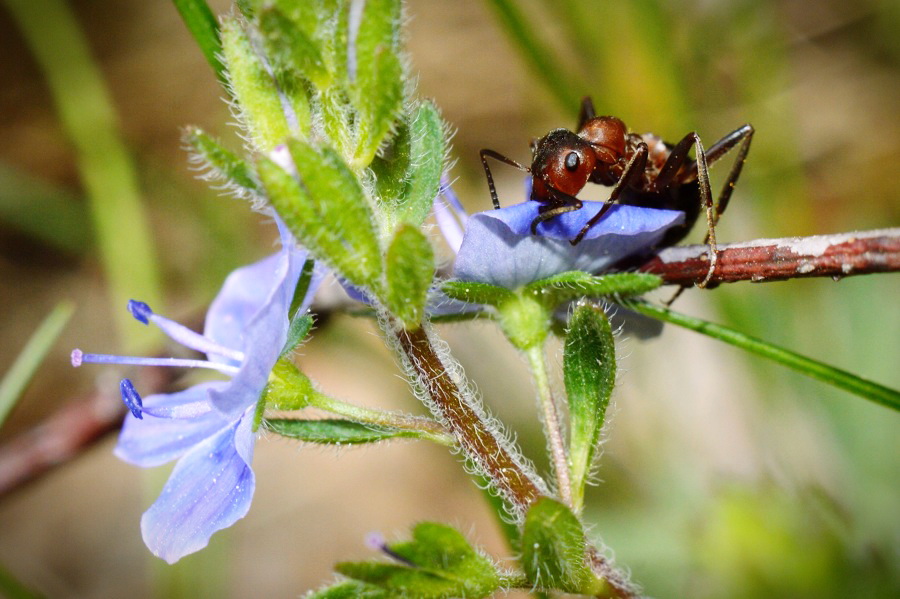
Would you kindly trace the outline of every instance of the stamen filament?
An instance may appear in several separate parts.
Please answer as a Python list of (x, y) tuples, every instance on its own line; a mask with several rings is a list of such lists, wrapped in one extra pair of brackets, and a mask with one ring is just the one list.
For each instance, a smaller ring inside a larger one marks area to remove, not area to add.
[(244, 360), (244, 353), (240, 351), (221, 346), (208, 338), (176, 322), (155, 314), (149, 318), (155, 324), (170, 338), (184, 346), (206, 354), (213, 354), (232, 359), (240, 362)]
[(134, 300), (129, 300), (128, 309), (136, 319), (145, 324), (152, 322), (169, 337), (178, 343), (188, 348), (207, 354), (213, 354), (241, 362), (244, 358), (243, 352), (225, 347), (175, 321), (157, 314), (145, 303)]
[(216, 363), (204, 360), (124, 356), (101, 354), (93, 354), (83, 353), (75, 349), (72, 354), (72, 362), (74, 367), (84, 363), (117, 364), (195, 368), (206, 368), (216, 370), (225, 374), (234, 375), (239, 372), (239, 367)]

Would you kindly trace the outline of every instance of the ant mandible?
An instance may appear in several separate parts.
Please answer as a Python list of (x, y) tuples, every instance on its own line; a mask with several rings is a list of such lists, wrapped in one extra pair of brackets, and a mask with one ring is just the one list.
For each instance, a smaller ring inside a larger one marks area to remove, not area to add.
[[(532, 162), (529, 168), (492, 150), (482, 148), (480, 152), (494, 207), (499, 209), (500, 205), (492, 175), (486, 159), (489, 157), (529, 173), (532, 177), (531, 200), (541, 203), (538, 216), (530, 224), (534, 235), (539, 224), (563, 213), (582, 209), (582, 202), (576, 196), (588, 182), (612, 187), (608, 200), (598, 213), (588, 221), (570, 243), (576, 246), (614, 203), (684, 211), (685, 223), (669, 230), (657, 246), (662, 248), (674, 245), (686, 236), (697, 220), (701, 207), (705, 208), (708, 230), (704, 243), (709, 244), (709, 271), (698, 287), (706, 287), (714, 274), (717, 258), (715, 226), (726, 208), (746, 158), (754, 131), (752, 125), (746, 124), (730, 133), (705, 150), (696, 132), (690, 132), (673, 146), (652, 133), (631, 134), (620, 118), (596, 115), (591, 97), (582, 99), (577, 133), (563, 128), (553, 130), (532, 143)], [(739, 144), (740, 148), (717, 201), (713, 203), (707, 168)], [(687, 154), (693, 146), (697, 158), (691, 161)]]

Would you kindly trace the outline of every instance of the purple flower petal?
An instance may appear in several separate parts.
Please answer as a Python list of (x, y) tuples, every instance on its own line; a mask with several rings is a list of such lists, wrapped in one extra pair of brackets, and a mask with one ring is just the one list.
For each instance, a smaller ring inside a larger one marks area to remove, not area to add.
[[(246, 345), (244, 337), (245, 328), (249, 322), (265, 303), (274, 286), (274, 282), (279, 269), (285, 268), (282, 252), (278, 252), (253, 264), (239, 268), (230, 273), (219, 293), (211, 304), (206, 317), (204, 335), (217, 343), (226, 347), (243, 350)], [(220, 357), (211, 355), (208, 359), (222, 361)]]
[[(280, 219), (276, 218), (284, 247), (278, 254), (231, 274), (208, 314), (206, 334), (218, 342), (218, 336), (240, 336), (242, 349), (245, 356), (239, 371), (226, 386), (210, 390), (209, 395), (215, 407), (224, 413), (235, 416), (256, 403), (266, 384), (269, 375), (286, 341), (289, 324), (289, 311), (295, 289), (306, 258), (306, 253), (298, 250), (289, 231)], [(318, 268), (314, 273), (301, 309), (307, 308), (316, 289), (324, 277), (324, 271)], [(264, 295), (237, 288), (239, 284), (255, 284), (268, 293)], [(255, 312), (247, 318), (252, 303), (255, 303)]]
[[(154, 467), (180, 457), (189, 451), (197, 444), (219, 432), (234, 422), (216, 410), (210, 410), (193, 418), (159, 418), (144, 412), (142, 421), (132, 417), (126, 418), (114, 452), (120, 459), (141, 467)], [(155, 409), (176, 408), (194, 402), (209, 402), (207, 393), (210, 389), (227, 385), (223, 382), (200, 384), (178, 393), (152, 395), (143, 399), (144, 407), (151, 410)]]
[(566, 271), (577, 270), (592, 273), (599, 272), (624, 258), (652, 247), (661, 240), (667, 229), (683, 222), (683, 212), (614, 205), (598, 223), (592, 227), (576, 247), (569, 243), (604, 204), (600, 202), (585, 202), (582, 209), (562, 214), (540, 224), (537, 229), (538, 235), (531, 235), (531, 223), (538, 214), (539, 202), (528, 201), (507, 208), (477, 213), (469, 218), (464, 239), (454, 267), (454, 276), (461, 280), (478, 281), (513, 289), (522, 285)]
[(233, 524), (247, 514), (255, 488), (255, 477), (250, 467), (253, 447), (252, 410), (248, 410), (244, 417), (219, 433), (198, 445), (178, 462), (158, 499), (143, 515), (141, 525), (144, 541), (153, 553), (171, 564), (186, 555), (206, 547), (212, 534)]
[[(207, 312), (204, 335), (223, 346), (248, 351), (251, 346), (244, 337), (245, 329), (253, 318), (275, 298), (287, 310), (293, 297), (294, 289), (307, 257), (306, 252), (300, 249), (283, 221), (276, 216), (275, 221), (278, 227), (282, 246), (280, 251), (251, 265), (237, 269), (230, 274)], [(312, 295), (324, 276), (324, 269), (316, 267), (306, 299), (311, 302)], [(223, 361), (220, 357), (209, 355), (210, 360)]]

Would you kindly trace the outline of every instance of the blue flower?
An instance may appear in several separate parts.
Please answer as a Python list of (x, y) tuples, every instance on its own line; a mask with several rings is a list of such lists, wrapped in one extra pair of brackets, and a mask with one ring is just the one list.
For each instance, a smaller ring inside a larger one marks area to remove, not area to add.
[(538, 225), (536, 235), (531, 234), (531, 223), (538, 215), (539, 203), (531, 200), (496, 210), (488, 210), (467, 217), (446, 182), (434, 206), (437, 222), (448, 243), (457, 253), (452, 276), (458, 280), (481, 282), (512, 289), (563, 272), (577, 270), (595, 274), (603, 271), (623, 259), (651, 249), (661, 240), (668, 229), (684, 222), (683, 212), (614, 204), (588, 232), (580, 243), (574, 246), (570, 242), (605, 203), (585, 201), (581, 209), (561, 214)]
[[(72, 352), (73, 366), (83, 362), (163, 365), (212, 368), (230, 376), (229, 380), (202, 383), (179, 392), (141, 398), (128, 378), (120, 384), (123, 399), (136, 418), (126, 418), (115, 452), (119, 458), (144, 468), (179, 460), (158, 499), (142, 516), (141, 527), (145, 543), (154, 554), (171, 563), (206, 546), (212, 534), (235, 523), (248, 512), (256, 481), (251, 466), (256, 435), (253, 429), (254, 413), (270, 373), (287, 342), (290, 304), (306, 258), (283, 223), (276, 217), (282, 244), (280, 252), (231, 273), (210, 307), (202, 336), (155, 313), (145, 304), (131, 300), (128, 310), (144, 324), (152, 323), (182, 345), (207, 354), (207, 360), (158, 359), (86, 354), (77, 349)], [(315, 272), (301, 310), (306, 310), (323, 273)]]

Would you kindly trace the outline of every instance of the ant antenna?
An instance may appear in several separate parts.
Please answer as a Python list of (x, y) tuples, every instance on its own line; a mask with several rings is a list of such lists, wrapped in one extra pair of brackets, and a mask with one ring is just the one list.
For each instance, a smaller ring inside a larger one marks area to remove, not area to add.
[(516, 168), (525, 172), (531, 172), (530, 168), (524, 166), (516, 161), (494, 151), (489, 149), (481, 149), (480, 156), (485, 172), (494, 208), (499, 209), (500, 205), (498, 196), (492, 174), (486, 159), (489, 157)]

